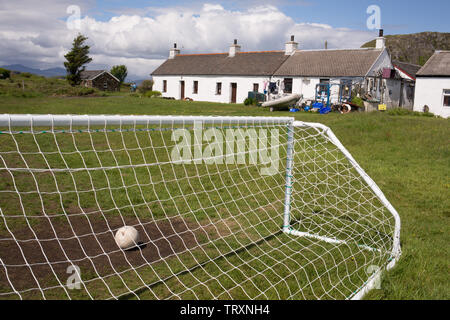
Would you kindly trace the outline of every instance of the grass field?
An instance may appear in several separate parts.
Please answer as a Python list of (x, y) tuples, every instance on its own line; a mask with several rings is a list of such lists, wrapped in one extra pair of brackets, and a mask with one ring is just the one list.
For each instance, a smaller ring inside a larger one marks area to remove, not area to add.
[[(449, 299), (449, 258), (448, 245), (449, 241), (450, 185), (449, 173), (450, 155), (449, 120), (410, 116), (392, 116), (380, 113), (356, 113), (345, 115), (334, 114), (324, 115), (280, 112), (272, 113), (260, 108), (237, 105), (174, 101), (115, 95), (109, 97), (61, 98), (39, 97), (34, 98), (0, 97), (0, 113), (81, 114), (126, 114), (171, 115), (272, 116), (293, 116), (298, 120), (322, 123), (330, 127), (344, 145), (378, 185), (400, 214), (402, 221), (402, 232), (401, 237), (403, 254), (395, 269), (385, 275), (380, 290), (373, 290), (365, 297), (369, 299)], [(236, 278), (241, 279), (244, 274), (238, 274)], [(187, 283), (194, 280), (186, 279)], [(257, 290), (253, 295), (257, 297)], [(256, 248), (252, 250), (264, 250)]]

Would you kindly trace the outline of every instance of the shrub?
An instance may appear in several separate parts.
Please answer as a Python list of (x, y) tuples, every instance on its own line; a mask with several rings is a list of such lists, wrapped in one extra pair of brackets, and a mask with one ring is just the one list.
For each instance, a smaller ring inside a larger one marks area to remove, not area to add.
[(258, 103), (256, 99), (250, 98), (246, 98), (244, 101), (244, 105), (248, 106), (251, 105), (257, 105), (257, 103)]
[(138, 86), (138, 90), (141, 94), (145, 94), (147, 91), (151, 91), (153, 86), (153, 80), (145, 80)]
[(360, 107), (364, 107), (364, 103), (362, 99), (359, 97), (353, 97), (352, 99), (352, 103), (353, 103), (359, 106)]
[(10, 74), (11, 74), (10, 70), (2, 68), (0, 68), (0, 79), (7, 79), (9, 78), (10, 80)]
[(94, 94), (97, 91), (93, 88), (89, 88), (83, 87), (77, 90), (79, 92), (75, 93), (79, 96), (82, 96)]
[(147, 97), (159, 97), (161, 96), (161, 92), (157, 91), (149, 91), (145, 92), (144, 96)]
[(30, 78), (32, 75), (32, 74), (28, 72), (23, 72), (25, 73), (21, 73), (21, 77), (22, 76), (26, 78)]

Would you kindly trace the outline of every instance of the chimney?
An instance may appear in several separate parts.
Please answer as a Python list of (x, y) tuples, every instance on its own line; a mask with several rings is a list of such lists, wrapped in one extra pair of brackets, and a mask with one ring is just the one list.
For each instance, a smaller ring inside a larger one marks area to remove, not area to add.
[(292, 55), (298, 48), (298, 43), (294, 41), (294, 35), (291, 35), (291, 38), (289, 42), (286, 42), (285, 47), (285, 55)]
[(180, 50), (178, 48), (177, 50), (177, 45), (178, 44), (174, 43), (174, 46), (171, 50), (170, 48), (169, 59), (173, 59), (178, 55), (180, 54)]
[(239, 53), (241, 49), (241, 46), (237, 44), (237, 39), (234, 39), (234, 41), (233, 45), (230, 46), (229, 53), (229, 57), (233, 57), (237, 54), (235, 53)]
[(379, 35), (376, 39), (376, 49), (384, 49), (386, 44), (386, 38), (384, 36), (384, 30), (382, 29), (379, 30)]

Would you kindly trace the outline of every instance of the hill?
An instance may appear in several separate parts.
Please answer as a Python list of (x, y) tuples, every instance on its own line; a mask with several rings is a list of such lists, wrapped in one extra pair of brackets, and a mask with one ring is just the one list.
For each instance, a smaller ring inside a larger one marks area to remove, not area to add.
[(71, 86), (66, 79), (59, 79), (55, 77), (49, 78), (42, 76), (28, 73), (28, 71), (24, 71), (19, 74), (11, 74), (10, 79), (0, 79), (0, 98), (5, 97), (22, 97), (31, 98), (35, 97), (56, 96), (103, 96), (117, 94), (115, 93), (111, 93), (101, 92), (97, 89), (78, 86)]
[(27, 72), (30, 73), (37, 75), (48, 77), (56, 77), (65, 76), (67, 71), (63, 68), (58, 67), (46, 69), (38, 69), (32, 68), (19, 64), (12, 64), (14, 65), (9, 65), (1, 66), (1, 68), (4, 68), (13, 71), (15, 71), (23, 73)]
[[(450, 50), (450, 33), (430, 32), (422, 32), (422, 33), (399, 35), (386, 35), (386, 44), (393, 60), (397, 60), (404, 62), (421, 65), (424, 65), (426, 62), (436, 50)], [(375, 39), (361, 46), (365, 48), (375, 47)]]

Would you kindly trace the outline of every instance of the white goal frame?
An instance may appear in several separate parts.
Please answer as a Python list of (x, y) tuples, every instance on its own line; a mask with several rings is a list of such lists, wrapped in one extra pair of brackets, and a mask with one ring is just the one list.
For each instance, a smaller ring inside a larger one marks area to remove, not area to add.
[[(286, 171), (286, 186), (283, 217), (284, 222), (282, 231), (287, 234), (300, 237), (307, 237), (334, 244), (346, 243), (345, 240), (325, 237), (317, 234), (302, 232), (292, 229), (290, 225), (291, 213), (291, 196), (294, 150), (294, 128), (312, 128), (325, 133), (326, 139), (339, 149), (377, 197), (380, 202), (386, 207), (394, 219), (395, 223), (391, 256), (390, 262), (385, 266), (386, 270), (393, 268), (401, 255), (400, 238), (401, 221), (398, 213), (377, 185), (361, 167), (334, 134), (330, 128), (322, 124), (298, 121), (290, 117), (233, 117), (211, 116), (158, 116), (136, 115), (50, 115), (14, 114), (2, 114), (0, 118), (0, 127), (26, 127), (30, 128), (37, 127), (66, 127), (79, 126), (142, 125), (155, 124), (153, 125), (192, 124), (199, 122), (212, 125), (225, 123), (230, 124), (256, 123), (265, 124), (286, 124), (288, 128)], [(380, 280), (383, 269), (379, 269), (376, 273), (369, 277), (363, 287), (352, 295), (349, 299), (361, 299)], [(361, 245), (362, 249), (371, 250), (379, 250), (367, 246)]]

